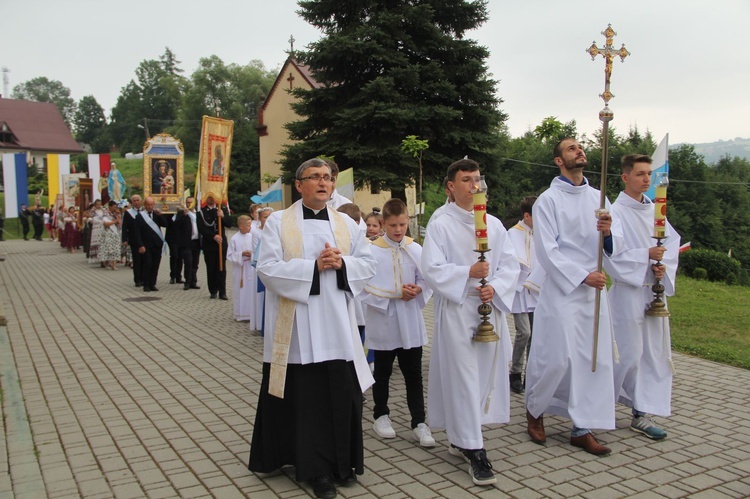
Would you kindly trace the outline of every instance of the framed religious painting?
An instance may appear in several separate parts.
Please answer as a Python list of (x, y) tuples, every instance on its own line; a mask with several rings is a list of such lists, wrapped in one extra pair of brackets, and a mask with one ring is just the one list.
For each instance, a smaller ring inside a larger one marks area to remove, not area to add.
[(180, 141), (170, 135), (162, 133), (154, 136), (145, 143), (143, 158), (143, 189), (144, 197), (154, 197), (155, 205), (161, 212), (173, 213), (179, 210), (183, 202), (184, 182), (184, 150)]

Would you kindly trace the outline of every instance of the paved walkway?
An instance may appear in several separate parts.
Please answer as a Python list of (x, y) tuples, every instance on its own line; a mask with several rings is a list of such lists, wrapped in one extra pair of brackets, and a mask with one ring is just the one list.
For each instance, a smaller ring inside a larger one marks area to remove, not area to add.
[[(297, 485), (290, 470), (261, 478), (247, 471), (246, 467), (260, 377), (262, 339), (231, 319), (231, 302), (209, 300), (201, 261), (200, 290), (183, 291), (181, 285), (169, 285), (166, 261), (162, 265), (158, 293), (145, 293), (133, 287), (131, 271), (124, 268), (114, 272), (86, 264), (81, 253), (67, 255), (56, 243), (29, 241), (0, 242), (0, 303), (4, 308), (8, 326), (0, 324), (0, 380), (3, 416), (0, 421), (0, 498), (73, 497), (147, 497), (286, 498), (311, 496), (309, 487)], [(365, 472), (356, 486), (339, 489), (343, 497), (593, 497), (750, 497), (750, 372), (675, 354), (676, 375), (672, 418), (662, 421), (670, 436), (663, 442), (652, 442), (628, 430), (628, 412), (618, 408), (618, 430), (599, 435), (614, 450), (610, 457), (596, 458), (568, 445), (568, 424), (563, 420), (547, 417), (548, 441), (546, 448), (531, 443), (526, 435), (522, 396), (513, 395), (511, 423), (485, 428), (486, 447), (499, 479), (495, 487), (474, 487), (463, 462), (447, 454), (445, 433), (435, 432), (439, 447), (427, 451), (410, 440), (403, 379), (396, 373), (391, 408), (398, 439), (379, 441), (365, 422)], [(364, 414), (369, 420), (373, 404), (369, 401)], [(131, 301), (143, 298), (160, 298), (154, 301)], [(427, 374), (429, 350), (423, 363)], [(428, 329), (433, 326), (428, 310)]]

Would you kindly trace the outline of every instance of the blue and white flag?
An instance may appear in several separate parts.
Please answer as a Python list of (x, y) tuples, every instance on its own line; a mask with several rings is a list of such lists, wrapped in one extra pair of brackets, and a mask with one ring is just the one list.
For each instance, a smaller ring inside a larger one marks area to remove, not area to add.
[(258, 191), (257, 195), (251, 197), (251, 200), (255, 203), (261, 204), (268, 203), (277, 202), (281, 202), (283, 197), (283, 188), (282, 179), (280, 176), (269, 188), (264, 191)]
[(5, 218), (17, 218), (20, 210), (20, 204), (28, 204), (28, 181), (27, 172), (26, 153), (8, 153), (2, 154), (3, 174), (3, 184), (5, 192)]
[(658, 146), (652, 156), (651, 173), (651, 184), (646, 194), (649, 198), (653, 200), (655, 196), (655, 183), (657, 174), (663, 172), (669, 174), (668, 149), (668, 132)]

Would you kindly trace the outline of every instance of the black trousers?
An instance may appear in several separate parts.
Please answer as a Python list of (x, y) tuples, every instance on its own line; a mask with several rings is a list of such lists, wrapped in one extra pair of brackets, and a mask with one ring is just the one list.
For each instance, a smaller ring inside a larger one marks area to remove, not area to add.
[(169, 250), (170, 272), (170, 278), (178, 280), (181, 278), (183, 262), (183, 259), (176, 243), (168, 243)]
[(200, 244), (199, 240), (192, 240), (190, 246), (181, 246), (179, 249), (179, 255), (182, 260), (184, 271), (184, 280), (186, 284), (193, 285), (197, 285), (197, 273), (199, 265), (200, 248)]
[(144, 257), (138, 251), (138, 247), (130, 245), (131, 252), (132, 256), (132, 265), (134, 280), (135, 285), (143, 285), (143, 263)]
[(44, 225), (42, 221), (34, 221), (33, 225), (34, 227), (34, 239), (41, 240), (43, 233), (44, 229)]
[(207, 279), (207, 283), (210, 293), (213, 294), (217, 293), (221, 295), (226, 295), (226, 251), (222, 251), (223, 263), (223, 270), (219, 271), (219, 256), (218, 252), (206, 252), (204, 249), (204, 258), (206, 266)]
[(159, 249), (151, 249), (147, 248), (145, 253), (143, 253), (142, 275), (144, 287), (155, 287), (157, 279), (160, 263), (162, 256), (161, 246)]
[(23, 238), (26, 240), (30, 229), (28, 220), (26, 219), (19, 219), (21, 220)]
[(415, 428), (421, 423), (425, 423), (425, 413), (422, 374), (422, 346), (417, 348), (405, 349), (400, 348), (388, 351), (374, 351), (374, 375), (375, 383), (373, 387), (374, 413), (375, 419), (390, 413), (388, 405), (389, 393), (389, 381), (392, 373), (394, 360), (398, 359), (399, 367), (404, 377), (408, 406), (412, 420), (411, 427)]

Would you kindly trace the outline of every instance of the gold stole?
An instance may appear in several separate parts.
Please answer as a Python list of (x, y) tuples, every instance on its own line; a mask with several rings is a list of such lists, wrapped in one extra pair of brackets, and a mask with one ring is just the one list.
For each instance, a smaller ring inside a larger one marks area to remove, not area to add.
[[(296, 301), (280, 296), (274, 332), (269, 384), (269, 394), (283, 399), (289, 351), (295, 314)], [(284, 261), (289, 261), (296, 258), (303, 258), (303, 223), (301, 209), (301, 201), (299, 201), (283, 212), (281, 220), (281, 241)], [(340, 249), (343, 256), (349, 255), (351, 246), (351, 235), (344, 216), (326, 206), (333, 231), (335, 246)]]

